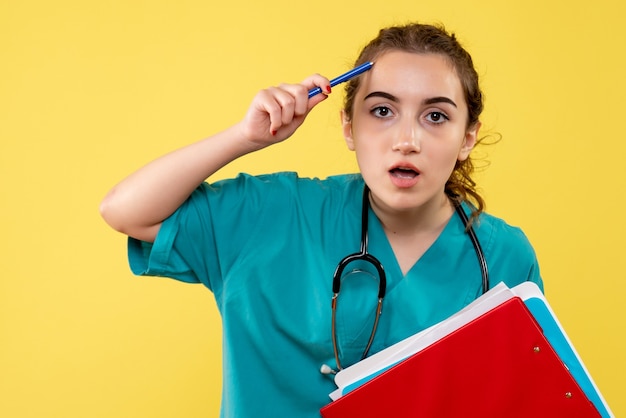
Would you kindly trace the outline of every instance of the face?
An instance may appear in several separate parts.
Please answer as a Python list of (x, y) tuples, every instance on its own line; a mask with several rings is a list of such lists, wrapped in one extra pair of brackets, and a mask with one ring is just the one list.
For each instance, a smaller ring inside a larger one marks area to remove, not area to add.
[(342, 114), (344, 135), (349, 149), (355, 151), (360, 170), (371, 191), (373, 205), (386, 210), (397, 211), (407, 211), (419, 209), (431, 204), (435, 205), (447, 200), (444, 191), (444, 187), (454, 168), (457, 160), (465, 160), (475, 144), (479, 125), (467, 128), (468, 111), (460, 81), (453, 68), (443, 56), (434, 54), (420, 54), (396, 51), (384, 53), (377, 59), (372, 69), (362, 76), (360, 87), (355, 96), (352, 116)]

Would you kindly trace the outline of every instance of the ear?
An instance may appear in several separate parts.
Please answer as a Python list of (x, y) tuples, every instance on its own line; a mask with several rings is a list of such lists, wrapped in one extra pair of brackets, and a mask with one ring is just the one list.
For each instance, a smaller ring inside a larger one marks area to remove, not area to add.
[(341, 110), (342, 127), (344, 138), (346, 142), (347, 146), (351, 151), (355, 151), (354, 140), (352, 134), (352, 122), (344, 110)]
[(458, 161), (465, 161), (469, 156), (472, 150), (477, 143), (478, 133), (481, 126), (481, 122), (477, 122), (466, 131), (462, 146), (457, 157)]

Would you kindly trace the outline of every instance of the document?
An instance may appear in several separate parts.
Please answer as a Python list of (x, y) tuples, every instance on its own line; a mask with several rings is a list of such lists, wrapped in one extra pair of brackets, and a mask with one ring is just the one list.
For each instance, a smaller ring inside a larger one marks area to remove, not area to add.
[(334, 379), (339, 389), (329, 395), (334, 401), (320, 411), (325, 418), (341, 417), (420, 416), (521, 416), (613, 417), (611, 412), (539, 288), (530, 282), (511, 289), (500, 283), (455, 315), (360, 362), (339, 372)]

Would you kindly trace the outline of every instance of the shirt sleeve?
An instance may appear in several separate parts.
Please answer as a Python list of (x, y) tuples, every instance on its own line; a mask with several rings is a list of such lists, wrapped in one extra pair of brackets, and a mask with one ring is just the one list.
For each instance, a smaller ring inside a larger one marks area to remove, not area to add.
[(211, 184), (203, 183), (192, 194), (162, 225), (153, 244), (143, 242), (130, 238), (128, 242), (129, 263), (133, 273), (139, 275), (168, 277), (190, 283), (202, 283), (219, 296), (224, 285), (224, 278), (235, 265), (264, 250), (257, 247), (271, 240), (271, 225), (283, 226), (291, 214), (300, 212), (301, 208), (315, 212), (311, 207), (321, 204), (322, 187), (319, 181), (299, 178), (296, 173), (276, 173), (263, 176), (240, 175), (235, 178), (216, 182)]
[(213, 244), (213, 224), (209, 202), (210, 185), (203, 183), (192, 194), (183, 205), (164, 221), (153, 243), (144, 242), (128, 237), (128, 257), (131, 270), (135, 275), (166, 277), (172, 278), (189, 283), (202, 283), (212, 289), (208, 276), (215, 276), (216, 267), (209, 260), (217, 260), (215, 248)]
[(517, 237), (517, 248), (515, 251), (519, 256), (519, 262), (518, 267), (521, 273), (525, 273), (525, 277), (521, 277), (527, 281), (531, 281), (538, 285), (541, 291), (544, 292), (543, 281), (540, 272), (539, 265), (535, 251), (525, 233), (519, 227), (508, 227), (512, 229), (512, 233)]

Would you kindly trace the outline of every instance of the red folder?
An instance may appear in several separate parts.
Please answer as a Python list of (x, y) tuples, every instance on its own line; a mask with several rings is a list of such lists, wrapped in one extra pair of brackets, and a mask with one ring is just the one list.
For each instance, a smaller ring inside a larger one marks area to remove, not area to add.
[(600, 417), (599, 413), (585, 395), (544, 336), (541, 329), (520, 298), (514, 297), (396, 365), (321, 409), (323, 418), (446, 417), (525, 417), (556, 417), (581, 418)]

